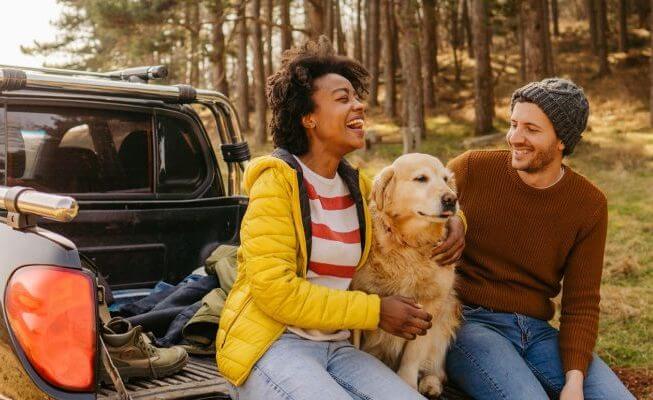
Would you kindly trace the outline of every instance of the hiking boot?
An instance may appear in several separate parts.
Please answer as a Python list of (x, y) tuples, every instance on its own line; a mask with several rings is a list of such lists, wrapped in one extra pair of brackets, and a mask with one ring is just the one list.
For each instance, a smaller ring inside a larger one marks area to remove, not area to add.
[[(152, 345), (150, 339), (142, 332), (142, 326), (132, 327), (130, 322), (120, 317), (115, 317), (102, 327), (102, 338), (106, 346), (112, 361), (123, 379), (131, 377), (161, 378), (175, 373), (183, 369), (187, 362), (188, 356), (183, 348), (176, 346), (169, 348), (158, 348)], [(112, 383), (108, 374), (103, 367), (100, 377), (101, 382)]]

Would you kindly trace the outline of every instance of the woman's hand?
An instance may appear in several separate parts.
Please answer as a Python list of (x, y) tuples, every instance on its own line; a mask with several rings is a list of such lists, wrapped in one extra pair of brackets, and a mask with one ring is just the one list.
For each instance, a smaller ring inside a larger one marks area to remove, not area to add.
[(380, 320), (379, 327), (388, 333), (410, 340), (416, 339), (416, 335), (425, 335), (427, 331), (432, 326), (431, 322), (432, 316), (424, 310), (410, 298), (395, 295), (381, 298)]
[(460, 259), (465, 245), (465, 230), (464, 225), (460, 217), (454, 214), (447, 222), (448, 233), (445, 240), (433, 249), (432, 255), (439, 265), (449, 265), (454, 263)]
[(560, 400), (584, 400), (583, 389), (583, 375), (581, 371), (577, 370), (569, 370), (566, 375), (566, 382), (563, 388), (560, 396)]

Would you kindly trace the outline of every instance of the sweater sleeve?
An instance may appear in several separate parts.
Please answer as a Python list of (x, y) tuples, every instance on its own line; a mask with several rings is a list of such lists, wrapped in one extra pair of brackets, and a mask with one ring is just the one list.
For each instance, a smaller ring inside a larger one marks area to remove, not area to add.
[(472, 151), (467, 151), (452, 159), (448, 161), (447, 167), (454, 173), (454, 177), (457, 191), (459, 198), (462, 196), (468, 179), (469, 159)]
[(604, 197), (602, 203), (584, 229), (579, 232), (578, 238), (567, 259), (564, 274), (559, 342), (562, 361), (565, 373), (570, 370), (576, 369), (582, 371), (585, 376), (591, 359), (597, 336), (598, 328), (600, 293), (600, 284), (602, 272), (607, 229), (607, 203)]
[(339, 290), (313, 284), (297, 275), (297, 260), (299, 239), (295, 232), (292, 211), (292, 200), (290, 190), (272, 168), (261, 174), (253, 185), (250, 191), (250, 202), (241, 227), (241, 249), (243, 261), (243, 269), (249, 280), (253, 300), (261, 310), (279, 322), (303, 328), (328, 330), (337, 329), (373, 329), (377, 327), (380, 315), (380, 297), (358, 291)]

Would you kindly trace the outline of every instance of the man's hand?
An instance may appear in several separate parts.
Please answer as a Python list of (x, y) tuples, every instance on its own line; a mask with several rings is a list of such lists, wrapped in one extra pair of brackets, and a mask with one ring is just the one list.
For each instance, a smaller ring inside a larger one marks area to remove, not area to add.
[(563, 388), (560, 396), (560, 400), (584, 400), (583, 387), (583, 373), (579, 370), (571, 370), (566, 373), (566, 382)]
[(447, 226), (448, 234), (444, 241), (434, 248), (431, 254), (440, 265), (449, 265), (454, 263), (460, 259), (465, 245), (465, 230), (464, 225), (461, 219), (457, 214), (448, 219)]
[(388, 333), (410, 340), (416, 339), (416, 335), (425, 335), (432, 325), (431, 321), (432, 316), (423, 310), (411, 299), (401, 296), (395, 296), (381, 297), (381, 306), (379, 327)]

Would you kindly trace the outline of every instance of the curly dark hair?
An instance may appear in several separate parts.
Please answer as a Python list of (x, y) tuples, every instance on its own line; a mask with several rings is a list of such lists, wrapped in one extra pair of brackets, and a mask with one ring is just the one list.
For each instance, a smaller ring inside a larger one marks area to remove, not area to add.
[(270, 128), (275, 146), (283, 148), (296, 155), (305, 154), (308, 150), (308, 138), (301, 121), (302, 117), (314, 111), (315, 105), (311, 97), (315, 90), (313, 83), (318, 78), (330, 73), (338, 74), (348, 79), (359, 97), (364, 98), (368, 91), (368, 83), (369, 73), (359, 62), (347, 57), (336, 55), (330, 42), (325, 36), (321, 36), (317, 42), (309, 41), (302, 46), (285, 51), (283, 55), (281, 68), (268, 78), (266, 90), (267, 101), (272, 112)]

